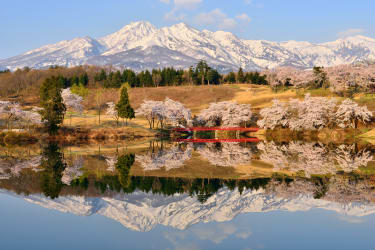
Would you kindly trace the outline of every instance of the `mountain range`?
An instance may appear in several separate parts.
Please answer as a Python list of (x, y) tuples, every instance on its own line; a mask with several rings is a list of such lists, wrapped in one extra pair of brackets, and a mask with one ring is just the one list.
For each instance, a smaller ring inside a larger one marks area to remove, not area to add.
[(52, 65), (57, 65), (70, 67), (84, 64), (95, 65), (110, 65), (120, 68), (130, 68), (136, 71), (147, 69), (164, 67), (187, 68), (201, 60), (206, 60), (208, 64), (222, 72), (227, 72), (231, 70), (237, 70), (240, 66), (246, 70), (256, 70), (269, 69), (281, 66), (292, 66), (304, 69), (316, 66), (330, 66), (353, 63), (358, 61), (375, 60), (375, 39), (359, 35), (324, 43), (315, 43), (294, 41), (276, 42), (261, 40), (249, 40), (241, 39), (229, 32), (219, 31), (198, 30), (186, 24), (181, 23), (168, 27), (157, 28), (149, 22), (142, 21), (130, 23), (116, 32), (100, 38), (82, 37), (63, 41), (41, 47), (7, 59), (0, 59), (0, 69), (7, 68), (11, 70), (24, 67), (39, 68), (46, 68)]
[(212, 196), (204, 203), (200, 203), (196, 198), (186, 194), (177, 194), (173, 196), (168, 196), (146, 193), (139, 191), (129, 194), (118, 194), (112, 197), (88, 197), (72, 195), (51, 199), (39, 194), (34, 194), (26, 196), (18, 194), (5, 190), (0, 190), (0, 194), (9, 195), (17, 197), (46, 208), (74, 214), (82, 216), (101, 215), (114, 220), (120, 223), (127, 228), (136, 231), (149, 231), (158, 225), (163, 225), (183, 230), (199, 222), (223, 222), (230, 221), (240, 214), (257, 212), (286, 211), (292, 212), (297, 211), (307, 211), (311, 209), (321, 209), (333, 211), (344, 216), (356, 216), (360, 217), (375, 213), (375, 205), (368, 203), (351, 202), (345, 204), (319, 199), (314, 199), (313, 195), (306, 194), (302, 194), (289, 198), (280, 197), (274, 194), (266, 193), (263, 189), (255, 190), (245, 190), (242, 194), (237, 190), (232, 191), (227, 188), (223, 188)]

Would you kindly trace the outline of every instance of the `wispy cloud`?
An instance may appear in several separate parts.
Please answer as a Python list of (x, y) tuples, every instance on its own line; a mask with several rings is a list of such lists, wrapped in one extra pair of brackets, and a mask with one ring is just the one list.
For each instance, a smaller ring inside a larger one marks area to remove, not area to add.
[(220, 29), (233, 29), (237, 26), (237, 22), (232, 18), (228, 17), (224, 12), (217, 8), (207, 13), (201, 13), (194, 17), (194, 22), (198, 25), (210, 25)]
[(203, 0), (174, 0), (174, 2), (175, 8), (180, 9), (193, 9), (197, 7), (202, 1)]
[(170, 0), (159, 0), (160, 2), (168, 4), (170, 3)]
[(338, 32), (338, 37), (343, 38), (344, 38), (356, 35), (362, 34), (364, 31), (363, 29), (357, 28), (350, 28), (352, 29), (348, 29), (344, 31)]
[(244, 14), (240, 14), (236, 16), (237, 19), (242, 21), (248, 23), (252, 20), (251, 19), (247, 14), (243, 13)]
[[(166, 21), (176, 22), (177, 21), (181, 21), (185, 20), (186, 16), (186, 14), (181, 12), (184, 10), (192, 10), (196, 8), (201, 2), (202, 4), (202, 0), (174, 0), (173, 3), (173, 8), (163, 16)], [(169, 3), (171, 1), (169, 0), (159, 0), (165, 3)]]
[(344, 221), (348, 223), (355, 224), (363, 223), (365, 221), (361, 218), (352, 216), (339, 216), (338, 218), (342, 221)]

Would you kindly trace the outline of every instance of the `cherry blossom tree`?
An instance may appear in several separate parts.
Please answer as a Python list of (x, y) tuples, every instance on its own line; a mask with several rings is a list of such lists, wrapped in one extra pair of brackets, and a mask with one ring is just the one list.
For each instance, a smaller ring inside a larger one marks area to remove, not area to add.
[(72, 165), (68, 165), (64, 170), (62, 173), (62, 178), (61, 180), (64, 184), (69, 185), (70, 185), (73, 180), (78, 178), (83, 175), (83, 171), (82, 173), (81, 169), (82, 168), (84, 163), (84, 159), (81, 157), (77, 157), (79, 158), (75, 159)]
[(184, 162), (190, 159), (192, 155), (192, 145), (188, 144), (184, 147), (179, 144), (166, 149), (166, 148), (161, 149), (157, 151), (150, 151), (145, 154), (136, 154), (136, 161), (140, 163), (142, 167), (145, 171), (159, 170), (163, 168), (167, 171), (178, 168), (182, 167), (184, 164)]
[(222, 101), (224, 102), (211, 103), (207, 109), (202, 110), (197, 119), (204, 120), (209, 125), (234, 126), (238, 126), (242, 123), (251, 120), (252, 115), (251, 108), (250, 104), (237, 104), (236, 102), (226, 101)]
[(336, 100), (332, 98), (318, 97), (312, 97), (308, 93), (303, 100), (292, 99), (289, 103), (289, 107), (291, 115), (289, 121), (289, 128), (292, 130), (312, 130), (321, 129), (333, 123), (336, 104)]
[(335, 114), (336, 122), (337, 123), (339, 127), (345, 128), (347, 127), (351, 127), (356, 129), (358, 125), (359, 120), (360, 121), (365, 124), (366, 123), (370, 121), (372, 117), (372, 112), (370, 112), (366, 106), (360, 106), (356, 103), (350, 99), (346, 99), (339, 105), (337, 110)]
[(185, 108), (183, 104), (179, 102), (175, 101), (172, 100), (167, 97), (164, 102), (165, 109), (166, 115), (167, 120), (171, 122), (173, 126), (178, 126), (182, 124), (191, 125), (192, 120), (191, 113), (190, 109)]
[(285, 127), (289, 126), (289, 122), (291, 115), (290, 111), (285, 103), (281, 103), (278, 99), (274, 99), (271, 107), (264, 108), (260, 110), (261, 119), (257, 121), (257, 125), (261, 128), (268, 129), (273, 129), (277, 127)]
[(42, 171), (42, 169), (40, 168), (42, 156), (33, 156), (26, 159), (14, 159), (0, 160), (0, 179), (8, 179), (13, 176), (18, 176), (20, 175), (22, 170), (25, 169), (30, 169), (35, 172)]
[(355, 152), (354, 145), (341, 145), (333, 149), (321, 143), (311, 142), (291, 142), (287, 144), (281, 144), (279, 145), (274, 142), (261, 142), (256, 145), (260, 153), (260, 159), (265, 162), (272, 164), (275, 171), (284, 170), (288, 170), (294, 172), (303, 171), (306, 177), (309, 177), (314, 174), (336, 174), (338, 171), (351, 172), (362, 166), (366, 166), (372, 159), (372, 156), (369, 151), (363, 150), (359, 152)]
[[(67, 88), (62, 90), (61, 95), (63, 99), (63, 102), (68, 109), (70, 108), (71, 109), (81, 114), (83, 111), (83, 104), (82, 106), (83, 97), (80, 96), (76, 94), (72, 93), (70, 88)], [(71, 124), (72, 115), (71, 113), (70, 118), (70, 122)]]
[(118, 123), (119, 117), (118, 112), (116, 108), (116, 104), (113, 102), (107, 102), (107, 105), (108, 107), (106, 111), (106, 115), (110, 116), (111, 117), (116, 120), (116, 124), (118, 125)]
[(209, 161), (212, 165), (234, 167), (239, 165), (250, 164), (252, 159), (252, 153), (251, 149), (241, 146), (240, 143), (235, 142), (233, 143), (225, 142), (220, 144), (220, 147), (214, 144), (206, 144), (203, 146), (198, 148), (197, 151), (201, 156), (203, 158)]
[(0, 115), (5, 116), (6, 118), (7, 123), (7, 127), (10, 128), (10, 122), (13, 121), (22, 121), (26, 122), (28, 127), (30, 127), (31, 123), (33, 125), (38, 125), (42, 124), (41, 117), (42, 116), (38, 113), (41, 109), (37, 107), (33, 107), (30, 111), (23, 111), (18, 103), (13, 103), (6, 101), (0, 101)]
[(155, 121), (157, 121), (157, 125), (159, 124), (162, 129), (165, 123), (166, 122), (170, 122), (173, 126), (188, 125), (192, 124), (191, 112), (189, 109), (185, 108), (183, 104), (179, 102), (166, 98), (164, 102), (160, 101), (152, 101), (148, 100), (144, 101), (141, 105), (136, 111), (137, 116), (141, 116), (145, 117), (148, 121), (151, 129), (155, 127)]
[(159, 114), (159, 117), (163, 117), (160, 112), (161, 112), (162, 108), (159, 108), (164, 104), (160, 101), (145, 100), (135, 112), (136, 112), (136, 116), (142, 116), (146, 118), (149, 123), (149, 125), (150, 129), (154, 128), (155, 122), (155, 121), (158, 117), (157, 114)]
[(105, 170), (112, 172), (114, 172), (116, 168), (116, 164), (118, 160), (118, 156), (116, 155), (112, 155), (114, 156), (105, 156), (105, 160), (107, 165), (107, 169)]

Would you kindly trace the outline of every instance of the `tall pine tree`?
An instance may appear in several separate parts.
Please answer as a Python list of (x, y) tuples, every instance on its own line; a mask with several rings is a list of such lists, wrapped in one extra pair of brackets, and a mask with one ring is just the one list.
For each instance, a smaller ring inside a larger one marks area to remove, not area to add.
[(245, 78), (244, 73), (242, 68), (240, 67), (237, 74), (237, 83), (243, 83), (245, 82)]
[(131, 107), (127, 90), (126, 86), (121, 89), (120, 101), (116, 104), (116, 109), (120, 118), (126, 119), (126, 124), (127, 122), (127, 120), (130, 119), (135, 118), (135, 113), (133, 108)]
[(62, 88), (62, 84), (57, 77), (46, 78), (41, 87), (40, 94), (41, 105), (43, 109), (40, 113), (42, 117), (42, 121), (44, 121), (49, 134), (53, 135), (57, 133), (59, 126), (63, 123), (64, 117), (66, 110), (61, 94)]

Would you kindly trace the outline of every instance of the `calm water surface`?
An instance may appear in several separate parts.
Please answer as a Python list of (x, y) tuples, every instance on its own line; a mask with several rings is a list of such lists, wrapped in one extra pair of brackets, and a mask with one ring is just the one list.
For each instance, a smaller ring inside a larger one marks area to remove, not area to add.
[(141, 142), (130, 145), (115, 144), (66, 146), (49, 143), (24, 147), (0, 147), (0, 204), (1, 224), (0, 231), (1, 249), (374, 249), (375, 209), (375, 165), (373, 160), (374, 148), (370, 145), (358, 143), (348, 144), (326, 144), (315, 142), (296, 142), (282, 143), (262, 141), (258, 143), (206, 143)]

